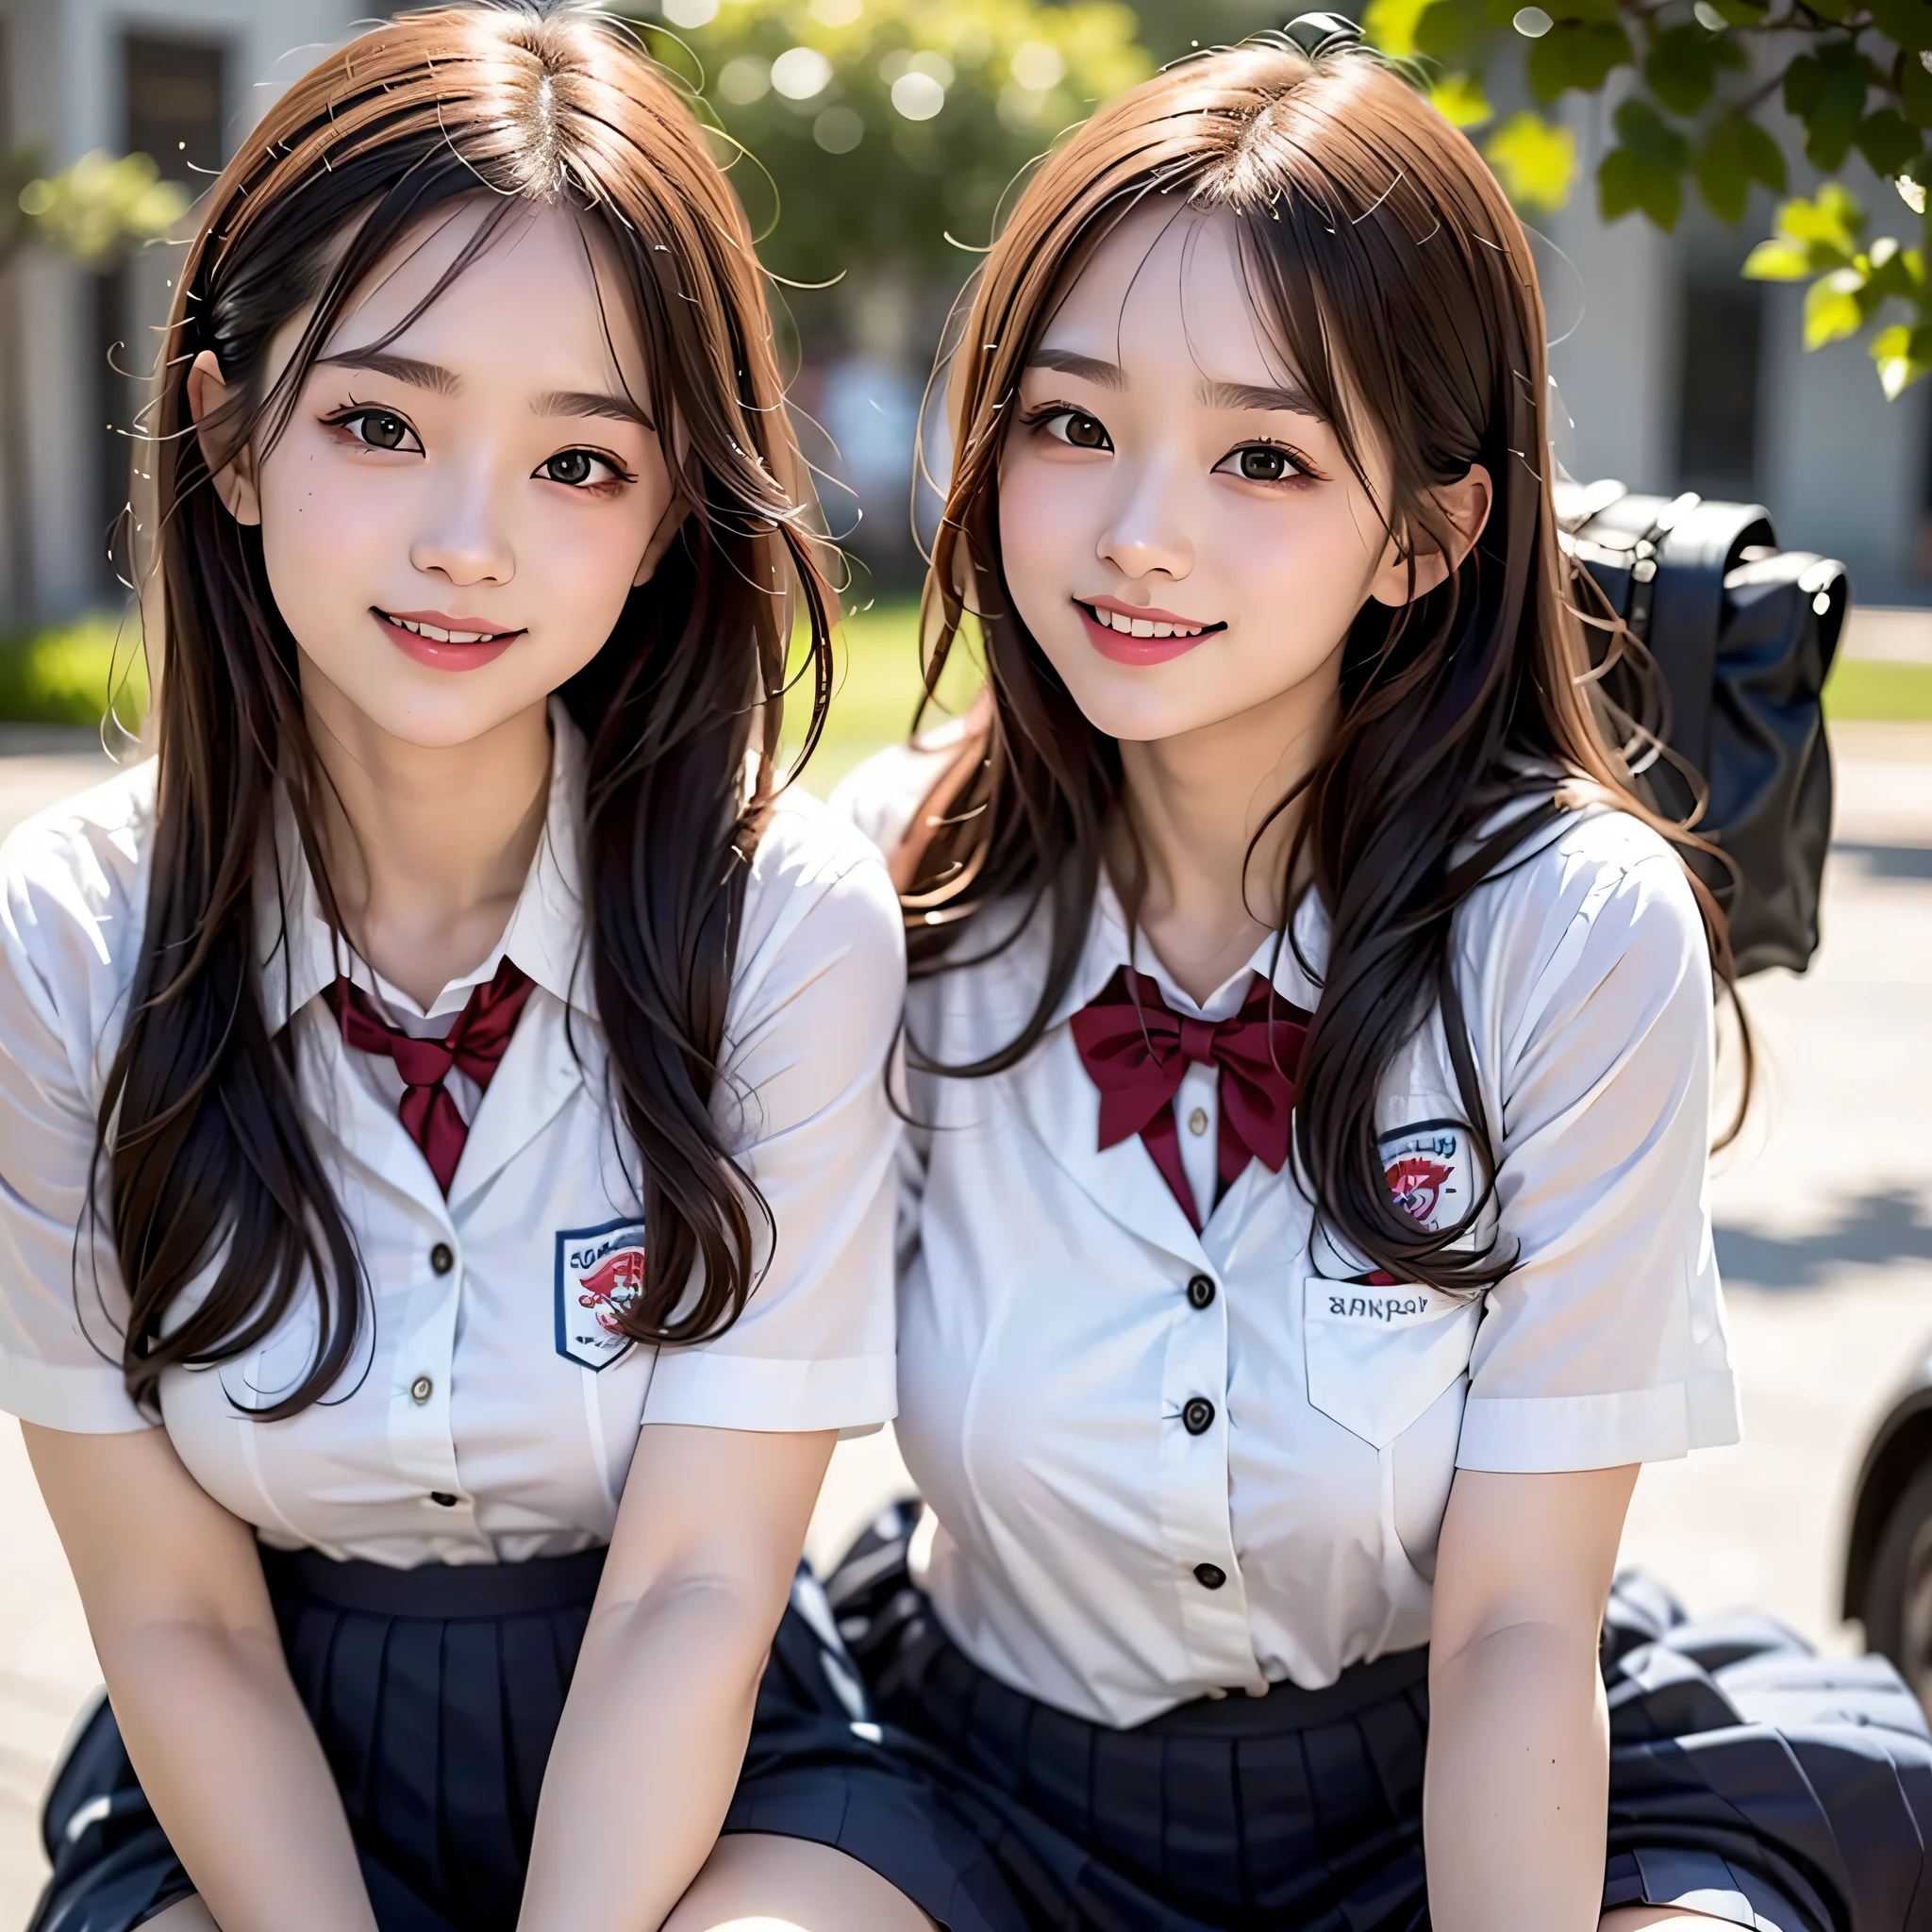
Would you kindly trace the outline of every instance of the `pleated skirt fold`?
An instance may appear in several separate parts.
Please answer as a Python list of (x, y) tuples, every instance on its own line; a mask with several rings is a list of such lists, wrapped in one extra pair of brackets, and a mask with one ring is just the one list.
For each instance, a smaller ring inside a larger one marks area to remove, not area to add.
[[(336, 1564), (313, 1552), (262, 1555), (291, 1676), (340, 1789), (381, 1932), (514, 1932), (543, 1774), (582, 1641), (605, 1554), (600, 1550), (523, 1564), (391, 1572), (367, 1564)], [(192, 1892), (192, 1887), (142, 1792), (108, 1707), (101, 1705), (56, 1777), (42, 1825), (54, 1874), (29, 1932), (126, 1932)]]

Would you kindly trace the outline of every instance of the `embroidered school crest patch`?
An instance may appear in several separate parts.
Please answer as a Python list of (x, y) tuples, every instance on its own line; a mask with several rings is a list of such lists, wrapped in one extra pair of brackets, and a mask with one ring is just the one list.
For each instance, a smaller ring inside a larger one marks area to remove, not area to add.
[(1430, 1232), (1457, 1224), (1469, 1213), (1474, 1197), (1466, 1130), (1455, 1123), (1423, 1122), (1383, 1138), (1380, 1148), (1392, 1204)]
[(617, 1320), (642, 1291), (645, 1275), (644, 1224), (640, 1221), (618, 1220), (589, 1229), (559, 1231), (556, 1237), (555, 1317), (556, 1344), (558, 1355), (596, 1371), (617, 1359), (632, 1344)]

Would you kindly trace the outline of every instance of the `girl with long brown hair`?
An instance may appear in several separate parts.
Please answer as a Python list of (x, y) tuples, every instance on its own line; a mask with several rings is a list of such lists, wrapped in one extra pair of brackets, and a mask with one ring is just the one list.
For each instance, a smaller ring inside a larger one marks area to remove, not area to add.
[(826, 1586), (837, 1629), (787, 1620), (727, 1837), (673, 1924), (1092, 1932), (1564, 1932), (1721, 1924), (1800, 1932), (1916, 1924), (1925, 1910), (1932, 1739), (1888, 1665), (1825, 1666), (1761, 1618), (1690, 1624), (1657, 1590), (1611, 1580), (1636, 1467), (1738, 1436), (1706, 1192), (1723, 923), (1633, 788), (1628, 663), (1584, 625), (1553, 514), (1543, 318), (1525, 233), (1472, 145), (1328, 16), (1182, 64), (1108, 107), (1039, 168), (984, 264), (951, 371), (954, 463), (926, 594), (926, 662), (935, 684), (971, 611), (985, 640), (985, 710), (856, 774), (845, 797), (894, 858), (909, 935), (898, 1435), (925, 1514), (874, 1533)]
[(737, 1775), (758, 1679), (833, 1440), (892, 1414), (891, 1113), (881, 1081), (905, 980), (898, 908), (876, 850), (774, 775), (790, 636), (809, 634), (815, 734), (825, 700), (829, 596), (808, 484), (788, 426), (752, 234), (686, 103), (616, 23), (535, 1), (408, 13), (358, 38), (291, 87), (211, 188), (184, 258), (139, 464), (156, 756), (16, 833), (0, 862), (0, 1374), (75, 1570), (109, 1691), (55, 1781), (42, 1931), (438, 1932), (658, 1925), (711, 1847)]

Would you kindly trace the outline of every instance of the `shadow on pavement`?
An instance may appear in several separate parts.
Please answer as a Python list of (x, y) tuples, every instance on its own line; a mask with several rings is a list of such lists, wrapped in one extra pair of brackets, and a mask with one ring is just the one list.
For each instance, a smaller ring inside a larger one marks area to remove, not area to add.
[(1922, 1197), (1902, 1188), (1872, 1192), (1843, 1206), (1835, 1224), (1798, 1239), (1774, 1239), (1736, 1225), (1718, 1224), (1714, 1231), (1719, 1266), (1724, 1281), (1774, 1290), (1797, 1290), (1824, 1286), (1836, 1269), (1846, 1264), (1883, 1265), (1903, 1260), (1932, 1262), (1932, 1222), (1925, 1219)]
[(1888, 843), (1834, 841), (1830, 850), (1834, 862), (1851, 861), (1866, 877), (1881, 880), (1932, 882), (1932, 848)]

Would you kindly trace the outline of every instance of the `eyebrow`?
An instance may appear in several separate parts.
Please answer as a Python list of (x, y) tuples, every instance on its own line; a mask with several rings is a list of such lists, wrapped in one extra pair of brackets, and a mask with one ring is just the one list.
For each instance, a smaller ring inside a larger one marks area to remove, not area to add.
[(318, 364), (365, 370), (391, 377), (406, 384), (446, 395), (455, 393), (461, 389), (461, 379), (452, 371), (442, 366), (376, 349), (342, 351), (318, 358)]
[[(1295, 384), (1265, 385), (1204, 381), (1198, 391), (1202, 403), (1218, 409), (1296, 413), (1321, 421), (1324, 415), (1305, 391)], [(1120, 392), (1128, 387), (1125, 372), (1119, 364), (1069, 351), (1041, 348), (1029, 357), (1026, 367), (1049, 369), (1092, 382), (1098, 386)]]
[(1251, 385), (1218, 381), (1205, 383), (1200, 392), (1202, 400), (1210, 407), (1223, 409), (1290, 412), (1324, 421), (1323, 412), (1298, 385)]
[(602, 418), (633, 424), (654, 433), (657, 426), (645, 410), (626, 395), (601, 391), (551, 391), (535, 399), (532, 405), (533, 412), (543, 417)]

